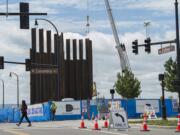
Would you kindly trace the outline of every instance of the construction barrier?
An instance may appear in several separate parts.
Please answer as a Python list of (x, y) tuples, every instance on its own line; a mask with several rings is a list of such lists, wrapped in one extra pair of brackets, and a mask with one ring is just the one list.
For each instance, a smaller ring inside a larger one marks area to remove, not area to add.
[[(101, 99), (97, 100), (93, 100), (89, 101), (86, 100), (80, 101), (57, 102), (58, 108), (55, 118), (55, 120), (76, 120), (76, 119), (80, 120), (83, 112), (84, 119), (89, 119), (89, 120), (98, 116), (98, 107), (97, 105), (100, 100), (101, 102)], [(155, 109), (157, 117), (161, 117), (162, 113), (161, 105), (161, 101), (157, 99), (144, 99), (137, 100), (133, 99), (127, 100), (123, 100), (115, 99), (115, 101), (119, 102), (119, 104), (127, 113), (128, 118), (140, 118), (144, 110), (143, 109), (145, 103), (151, 103)], [(45, 103), (32, 105), (28, 106), (30, 108), (29, 109), (28, 113), (31, 121), (47, 121), (51, 120), (51, 113), (50, 111), (51, 101)], [(15, 107), (5, 107), (4, 109), (0, 109), (0, 122), (18, 122), (21, 114), (19, 109)], [(170, 99), (165, 99), (165, 103), (167, 110), (167, 117), (177, 116), (178, 115), (177, 108), (177, 103)], [(112, 100), (108, 99), (105, 99), (106, 106), (108, 106), (108, 103)], [(74, 110), (67, 110), (67, 113), (66, 110), (66, 106), (70, 109), (74, 108)]]

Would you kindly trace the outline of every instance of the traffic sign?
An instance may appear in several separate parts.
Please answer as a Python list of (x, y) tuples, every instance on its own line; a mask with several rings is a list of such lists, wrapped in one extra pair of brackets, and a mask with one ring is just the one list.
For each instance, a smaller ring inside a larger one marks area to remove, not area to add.
[(114, 129), (125, 130), (123, 129), (128, 129), (129, 128), (128, 123), (127, 117), (126, 113), (123, 108), (118, 108), (120, 109), (111, 110), (110, 115), (109, 124), (109, 128), (113, 128), (111, 126), (112, 124)]
[(162, 54), (170, 52), (175, 51), (175, 47), (176, 46), (173, 45), (169, 46), (162, 48), (158, 50), (158, 54)]

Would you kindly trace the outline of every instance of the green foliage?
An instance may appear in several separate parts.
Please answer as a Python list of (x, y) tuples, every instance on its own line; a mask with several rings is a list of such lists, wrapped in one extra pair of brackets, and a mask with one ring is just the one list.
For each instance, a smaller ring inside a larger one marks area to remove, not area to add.
[(177, 90), (175, 86), (173, 85), (172, 84), (173, 80), (176, 79), (177, 76), (175, 75), (177, 75), (176, 66), (177, 65), (175, 61), (174, 62), (171, 56), (165, 63), (164, 65), (165, 71), (164, 76), (165, 74), (165, 80), (164, 78), (165, 83), (165, 87), (167, 91), (173, 92), (177, 92)]
[(114, 86), (117, 93), (123, 97), (124, 98), (134, 98), (139, 96), (141, 92), (140, 87), (141, 89), (140, 85), (140, 81), (138, 81), (138, 79), (134, 77), (134, 75), (130, 70), (129, 72), (126, 68), (122, 74), (118, 73), (117, 76), (117, 81), (116, 81)]

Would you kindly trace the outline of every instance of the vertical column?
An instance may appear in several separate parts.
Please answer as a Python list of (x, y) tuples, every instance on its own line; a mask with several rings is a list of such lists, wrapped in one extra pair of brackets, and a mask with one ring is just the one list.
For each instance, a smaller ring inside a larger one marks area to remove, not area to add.
[[(44, 31), (45, 30), (41, 29), (39, 31), (39, 53), (38, 62), (39, 64), (43, 64), (43, 59), (44, 45)], [(44, 91), (43, 87), (44, 83), (43, 85), (43, 78), (44, 80), (43, 75), (41, 72), (39, 75), (40, 79), (39, 83), (40, 87), (39, 86), (40, 94), (40, 98), (41, 96), (40, 102), (43, 102), (45, 96), (44, 95)], [(41, 65), (40, 68), (38, 66), (38, 70), (39, 69), (41, 69)]]
[(87, 90), (86, 97), (90, 99), (92, 98), (92, 91), (93, 81), (93, 77), (92, 62), (92, 41), (88, 39), (86, 39), (86, 52), (87, 66), (87, 82), (88, 80), (87, 86)]
[(44, 52), (44, 30), (43, 29), (39, 29), (39, 52), (42, 53)]
[[(51, 31), (47, 31), (46, 33), (47, 43), (47, 47), (46, 60), (46, 64), (48, 64), (52, 65), (52, 59), (51, 55), (52, 57), (51, 52)], [(47, 86), (46, 86), (47, 100), (50, 100), (51, 98), (51, 88), (52, 74), (48, 74), (47, 76), (46, 74), (46, 78), (45, 82)]]
[(73, 55), (73, 60), (69, 61), (71, 62), (70, 69), (70, 81), (71, 85), (70, 90), (71, 88), (70, 93), (71, 93), (71, 97), (75, 99), (76, 97), (76, 67), (77, 55), (76, 51), (77, 51), (76, 43), (76, 39), (74, 39), (73, 42), (73, 47), (72, 45), (73, 49), (72, 51)]
[(51, 53), (51, 31), (47, 31), (47, 35), (46, 33), (47, 39), (47, 53)]
[(32, 28), (31, 33), (31, 37), (32, 47), (32, 51), (36, 51), (36, 28)]
[[(57, 60), (58, 57), (57, 56), (58, 52), (57, 54), (58, 48), (58, 35), (56, 34), (54, 34), (54, 54), (53, 59), (54, 65), (58, 65)], [(58, 92), (59, 94), (58, 90), (58, 86), (59, 82), (58, 81), (58, 77), (57, 79), (58, 75), (56, 73), (54, 76), (55, 81), (54, 79), (54, 86), (55, 84), (54, 88), (53, 97), (55, 100), (58, 100)]]
[(66, 92), (65, 94), (67, 98), (68, 97), (70, 96), (70, 72), (69, 74), (70, 70), (70, 66), (69, 68), (70, 62), (70, 39), (67, 39), (66, 42), (66, 57), (65, 72), (65, 79), (66, 83), (65, 81), (66, 85), (66, 90), (65, 88)]
[[(30, 100), (31, 104), (35, 103), (36, 99), (36, 86), (35, 88), (36, 84), (36, 75), (34, 74), (32, 74), (31, 70), (30, 72)], [(32, 48), (30, 50), (30, 59), (34, 64), (35, 60), (36, 46), (36, 29), (35, 28), (31, 30), (31, 40)]]
[(83, 78), (83, 40), (79, 40), (79, 83), (80, 87), (79, 85), (80, 90), (79, 88), (80, 99), (83, 99), (83, 94), (84, 96), (83, 89), (84, 84), (82, 83), (84, 83)]
[(60, 73), (59, 71), (60, 77), (60, 99), (65, 98), (65, 68), (64, 53), (64, 43), (63, 34), (62, 32), (59, 38), (59, 40), (60, 44), (59, 42), (60, 46), (60, 68), (59, 66), (60, 70), (59, 68)]

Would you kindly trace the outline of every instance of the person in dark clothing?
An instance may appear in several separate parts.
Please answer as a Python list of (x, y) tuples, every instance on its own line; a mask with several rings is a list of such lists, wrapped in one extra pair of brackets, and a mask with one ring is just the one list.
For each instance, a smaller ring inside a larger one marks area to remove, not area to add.
[(30, 127), (31, 126), (31, 122), (28, 117), (27, 114), (27, 106), (25, 100), (22, 100), (22, 102), (21, 111), (22, 115), (18, 124), (15, 125), (19, 126), (21, 126), (19, 125), (23, 122), (22, 121), (24, 118), (25, 116), (25, 118), (29, 124), (28, 126)]

